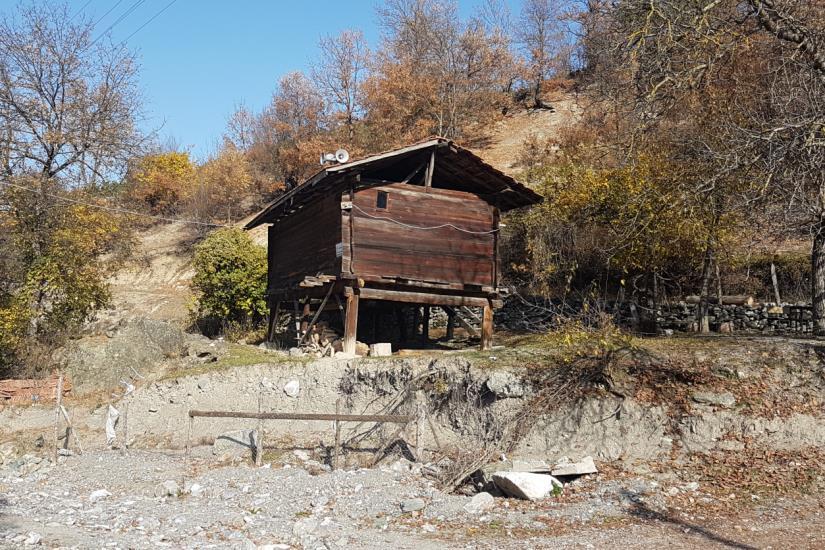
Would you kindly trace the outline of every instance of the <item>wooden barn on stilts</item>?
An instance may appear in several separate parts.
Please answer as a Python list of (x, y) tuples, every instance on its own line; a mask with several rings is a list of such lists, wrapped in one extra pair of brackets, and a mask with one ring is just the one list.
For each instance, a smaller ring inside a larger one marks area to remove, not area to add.
[[(502, 290), (499, 286), (499, 213), (538, 203), (542, 197), (484, 162), (478, 156), (446, 139), (437, 138), (348, 163), (328, 166), (268, 205), (247, 225), (247, 229), (268, 223), (268, 299), (270, 307), (270, 340), (275, 329), (274, 322), (285, 308), (294, 312), (299, 339), (325, 310), (340, 311), (344, 353), (355, 353), (357, 336), (364, 341), (389, 341), (387, 326), (395, 329), (395, 342), (406, 340), (412, 327), (426, 341), (431, 306), (443, 307), (448, 314), (448, 333), (452, 330), (456, 307), (482, 307), (481, 348), (488, 349), (492, 344), (493, 308), (501, 306)], [(364, 323), (367, 310), (372, 312)], [(411, 308), (414, 321), (409, 322)]]

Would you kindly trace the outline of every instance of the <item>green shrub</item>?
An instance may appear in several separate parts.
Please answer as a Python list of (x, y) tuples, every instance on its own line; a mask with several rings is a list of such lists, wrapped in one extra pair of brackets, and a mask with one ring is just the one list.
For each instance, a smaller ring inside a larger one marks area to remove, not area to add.
[(209, 318), (220, 321), (223, 326), (232, 323), (247, 323), (259, 321), (266, 314), (266, 289), (267, 257), (266, 250), (253, 242), (244, 230), (233, 228), (215, 230), (195, 247), (193, 288), (196, 292), (196, 314), (199, 319)]

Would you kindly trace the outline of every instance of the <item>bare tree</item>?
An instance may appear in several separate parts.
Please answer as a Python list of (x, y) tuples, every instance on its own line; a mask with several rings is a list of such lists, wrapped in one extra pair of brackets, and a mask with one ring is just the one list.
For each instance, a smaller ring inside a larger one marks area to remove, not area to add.
[(132, 53), (122, 46), (112, 47), (102, 40), (95, 44), (92, 39), (93, 25), (87, 21), (72, 22), (68, 7), (36, 4), (20, 8), (0, 19), (0, 147), (3, 173), (8, 177), (36, 172), (46, 179), (60, 178), (73, 184), (83, 183), (94, 184), (123, 170), (127, 158), (132, 155), (140, 141), (136, 127), (140, 103), (136, 83), (137, 65)]
[(256, 117), (252, 112), (245, 104), (242, 103), (235, 106), (235, 110), (230, 116), (227, 121), (227, 127), (224, 135), (224, 139), (232, 143), (234, 147), (242, 151), (246, 151), (253, 145), (256, 121)]
[(371, 55), (362, 32), (357, 30), (346, 30), (335, 36), (322, 37), (319, 44), (322, 56), (312, 70), (312, 77), (318, 89), (339, 111), (339, 115), (347, 130), (348, 139), (352, 143), (354, 139), (354, 123), (363, 112), (360, 95), (360, 86), (366, 75)]
[(526, 0), (523, 4), (516, 33), (516, 38), (528, 61), (528, 71), (533, 93), (533, 102), (536, 107), (542, 106), (541, 95), (541, 87), (545, 80), (557, 69), (563, 49), (564, 36), (560, 21), (561, 14), (559, 1), (553, 0)]

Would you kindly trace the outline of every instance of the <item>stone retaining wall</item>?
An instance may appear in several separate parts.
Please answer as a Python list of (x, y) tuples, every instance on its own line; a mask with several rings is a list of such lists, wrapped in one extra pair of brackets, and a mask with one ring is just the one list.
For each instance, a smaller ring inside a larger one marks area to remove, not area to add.
[[(748, 332), (810, 334), (813, 329), (812, 312), (810, 306), (788, 304), (780, 306), (770, 303), (749, 306), (737, 305), (709, 305), (709, 322), (712, 332)], [(545, 300), (510, 298), (504, 308), (496, 312), (495, 325), (512, 330), (546, 330), (558, 322), (559, 317), (575, 317), (585, 310), (582, 304), (568, 302), (563, 304)], [(695, 330), (697, 304), (689, 304), (685, 302), (675, 302), (661, 305), (658, 311), (658, 322), (661, 330), (668, 331), (690, 332)], [(599, 310), (613, 316), (618, 324), (629, 327), (634, 325), (634, 315), (631, 304), (602, 303), (597, 305), (589, 304), (588, 311), (593, 312)]]
[[(711, 330), (721, 332), (747, 331), (787, 333), (811, 333), (813, 329), (812, 312), (809, 306), (761, 304), (753, 306), (713, 305), (709, 306), (709, 321)], [(660, 327), (665, 330), (690, 331), (695, 329), (696, 309), (698, 305), (681, 303), (668, 307), (660, 308), (659, 316)], [(630, 313), (627, 307), (627, 313), (623, 312), (623, 322), (630, 322)]]

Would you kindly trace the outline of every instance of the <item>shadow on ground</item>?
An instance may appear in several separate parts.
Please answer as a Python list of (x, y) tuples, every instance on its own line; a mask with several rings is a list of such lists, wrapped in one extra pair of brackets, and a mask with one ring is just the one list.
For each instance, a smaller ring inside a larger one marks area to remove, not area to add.
[(629, 515), (640, 519), (646, 522), (654, 521), (682, 529), (689, 529), (691, 534), (701, 537), (710, 542), (713, 542), (731, 548), (739, 550), (756, 550), (757, 547), (725, 537), (710, 530), (702, 526), (687, 522), (679, 519), (669, 514), (656, 511), (650, 508), (643, 503), (638, 501), (638, 497), (635, 493), (631, 494), (629, 493), (625, 496), (634, 502), (629, 511)]

